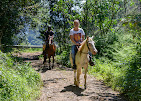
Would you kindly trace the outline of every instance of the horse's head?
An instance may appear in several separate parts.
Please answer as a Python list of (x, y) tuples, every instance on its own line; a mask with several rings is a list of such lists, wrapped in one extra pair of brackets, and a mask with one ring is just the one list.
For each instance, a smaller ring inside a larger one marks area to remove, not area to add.
[(91, 37), (87, 37), (86, 42), (87, 40), (87, 46), (90, 52), (94, 55), (98, 52), (94, 44), (95, 42), (93, 40), (93, 36)]
[(49, 36), (49, 44), (50, 46), (53, 42), (53, 40), (52, 36)]

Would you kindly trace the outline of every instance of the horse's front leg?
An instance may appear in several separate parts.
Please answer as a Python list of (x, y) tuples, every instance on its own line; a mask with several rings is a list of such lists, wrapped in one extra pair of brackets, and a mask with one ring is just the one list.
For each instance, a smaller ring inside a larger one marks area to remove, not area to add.
[(51, 69), (50, 64), (51, 61), (49, 56), (49, 69)]
[(87, 73), (88, 69), (88, 65), (83, 69), (85, 69), (84, 80), (84, 86), (86, 90), (87, 83), (86, 85)]
[(76, 76), (76, 70), (74, 70), (74, 85), (77, 85)]
[(55, 62), (54, 56), (52, 56), (53, 58), (53, 62), (52, 69), (54, 66), (54, 60)]
[(78, 67), (77, 70), (77, 85), (79, 88), (80, 80), (81, 68), (82, 67)]
[(47, 59), (46, 52), (44, 52), (44, 53), (44, 58), (43, 65), (46, 61), (46, 57)]

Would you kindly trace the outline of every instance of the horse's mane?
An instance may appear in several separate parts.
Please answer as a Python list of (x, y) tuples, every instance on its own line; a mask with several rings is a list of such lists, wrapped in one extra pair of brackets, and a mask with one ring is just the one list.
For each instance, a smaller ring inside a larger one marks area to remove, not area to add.
[(82, 43), (79, 49), (77, 50), (81, 52), (83, 49), (85, 45), (86, 41), (86, 38)]

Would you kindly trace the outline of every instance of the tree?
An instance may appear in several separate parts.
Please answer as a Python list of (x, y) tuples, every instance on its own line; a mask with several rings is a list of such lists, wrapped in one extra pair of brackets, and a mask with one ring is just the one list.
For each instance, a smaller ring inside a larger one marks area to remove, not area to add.
[(69, 49), (70, 43), (69, 36), (69, 32), (73, 25), (73, 20), (76, 19), (82, 19), (81, 16), (78, 11), (72, 8), (77, 5), (78, 5), (78, 2), (74, 2), (73, 0), (54, 0), (52, 1), (49, 2), (50, 7), (49, 5), (50, 9), (50, 21), (49, 21), (52, 26), (54, 27), (54, 31), (56, 32), (55, 37), (56, 35), (55, 39), (57, 42), (60, 48), (60, 53), (62, 50), (66, 50)]
[(109, 0), (87, 0), (87, 1), (84, 5), (84, 11), (82, 12), (84, 17), (83, 24), (83, 26), (87, 26), (85, 27), (85, 31), (89, 33), (94, 34), (93, 32), (96, 32), (100, 34), (101, 35), (103, 35), (107, 33), (111, 27), (116, 26), (118, 20), (119, 20), (121, 19), (117, 19), (117, 15), (120, 10), (122, 10), (123, 6), (122, 8), (119, 4), (123, 2), (122, 1), (116, 0), (111, 0), (113, 1)]
[[(32, 5), (38, 1), (39, 0), (34, 0), (36, 1), (32, 0), (28, 1), (28, 0), (1, 0), (0, 3), (1, 4), (0, 9), (1, 10), (0, 17), (1, 15), (0, 26), (1, 26), (0, 29), (0, 46), (12, 45), (14, 43), (13, 39), (13, 35), (14, 36), (19, 33), (19, 32), (24, 30), (24, 20), (22, 16), (20, 14), (21, 11), (27, 7), (31, 6)], [(3, 48), (3, 51), (7, 49)], [(2, 50), (2, 47), (1, 48)]]

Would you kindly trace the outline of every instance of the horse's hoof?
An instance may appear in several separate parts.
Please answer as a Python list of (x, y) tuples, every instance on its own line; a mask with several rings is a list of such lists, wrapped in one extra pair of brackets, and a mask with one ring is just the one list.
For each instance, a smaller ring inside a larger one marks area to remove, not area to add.
[(79, 83), (77, 81), (76, 86), (79, 87)]
[(78, 86), (77, 85), (76, 80), (75, 82), (74, 80), (74, 85)]
[(51, 66), (49, 66), (49, 70), (51, 70)]
[(79, 85), (75, 85), (78, 87), (79, 87)]
[(85, 90), (87, 88), (85, 84), (84, 86)]

